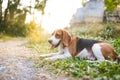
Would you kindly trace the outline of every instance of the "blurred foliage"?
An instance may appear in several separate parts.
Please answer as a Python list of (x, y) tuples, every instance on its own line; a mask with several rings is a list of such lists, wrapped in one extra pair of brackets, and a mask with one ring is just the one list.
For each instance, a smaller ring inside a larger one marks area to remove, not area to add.
[[(1, 13), (0, 18), (1, 16), (0, 25), (0, 33), (8, 34), (14, 36), (24, 36), (25, 34), (26, 29), (25, 28), (26, 25), (24, 23), (26, 15), (26, 11), (18, 9), (18, 8), (20, 1), (21, 0), (8, 0), (7, 7), (4, 12)], [(3, 0), (0, 1), (1, 2), (0, 7), (2, 7)]]
[(36, 0), (36, 3), (35, 8), (40, 10), (40, 12), (41, 10), (43, 15), (44, 13), (44, 9), (46, 5), (47, 0)]
[[(115, 10), (118, 4), (119, 6), (120, 4), (120, 0), (104, 0), (105, 4), (106, 10)], [(82, 5), (85, 6), (85, 5), (88, 0), (82, 0)]]
[[(34, 32), (30, 29), (32, 29), (30, 25), (29, 24), (25, 24), (26, 17), (27, 13), (30, 13), (31, 15), (31, 8), (33, 8), (31, 5), (29, 6), (24, 7), (21, 3), (20, 5), (20, 1), (22, 0), (8, 0), (8, 2), (6, 1), (7, 2), (7, 6), (5, 10), (3, 10), (5, 12), (2, 12), (2, 2), (3, 4), (4, 0), (0, 0), (0, 34), (6, 34), (12, 36), (24, 36), (28, 35), (28, 31), (30, 33)], [(36, 9), (41, 10), (44, 15), (44, 11), (43, 11), (45, 7), (46, 1), (47, 0), (36, 0), (36, 3), (34, 9)], [(36, 35), (38, 35), (37, 31), (36, 31)], [(23, 6), (23, 8), (19, 8), (22, 6)], [(34, 29), (36, 30), (38, 29)], [(31, 31), (33, 32), (30, 32)]]
[(118, 38), (113, 40), (111, 43), (115, 48), (117, 53), (120, 54), (120, 37), (118, 37)]
[(117, 33), (117, 27), (116, 29), (115, 25), (111, 24), (109, 24), (105, 25), (105, 26), (101, 31), (100, 33), (99, 31), (99, 36), (103, 37), (105, 39), (114, 38), (120, 35)]
[(119, 6), (120, 4), (120, 0), (104, 0), (106, 8), (106, 10), (115, 10), (118, 4)]
[(106, 40), (115, 38), (120, 37), (120, 26), (119, 28), (120, 23), (116, 24), (117, 23), (106, 23), (108, 24), (100, 23), (93, 23), (95, 24), (92, 23), (86, 24), (82, 23), (84, 24), (73, 25), (76, 26), (68, 29), (69, 31), (72, 35), (84, 38), (88, 38), (95, 39), (95, 38), (100, 40), (103, 39), (101, 40)]
[(9, 26), (5, 24), (1, 24), (0, 27), (0, 33), (5, 34), (11, 36), (25, 36), (26, 34), (26, 25), (25, 24), (21, 25), (19, 23), (15, 23), (12, 27), (12, 25), (9, 25)]
[(39, 53), (41, 54), (44, 53), (53, 53), (59, 51), (56, 49), (53, 50), (49, 47), (51, 46), (47, 41), (46, 39), (45, 42), (44, 42), (39, 43), (41, 42), (37, 43), (33, 42), (35, 43), (26, 44), (27, 47), (35, 50)]
[(44, 31), (42, 27), (36, 24), (34, 20), (32, 21), (28, 24), (27, 35), (29, 39), (29, 42), (32, 43), (39, 43), (44, 42), (47, 36), (47, 34), (44, 34)]

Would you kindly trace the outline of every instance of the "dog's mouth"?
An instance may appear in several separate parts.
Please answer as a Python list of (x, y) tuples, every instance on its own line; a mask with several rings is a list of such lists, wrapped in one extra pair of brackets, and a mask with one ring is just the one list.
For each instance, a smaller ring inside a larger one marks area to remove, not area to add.
[(59, 45), (61, 41), (58, 41), (60, 42), (56, 45), (51, 44), (51, 49), (53, 49), (59, 46)]
[(52, 45), (51, 48), (52, 49), (56, 48), (57, 46), (56, 45)]

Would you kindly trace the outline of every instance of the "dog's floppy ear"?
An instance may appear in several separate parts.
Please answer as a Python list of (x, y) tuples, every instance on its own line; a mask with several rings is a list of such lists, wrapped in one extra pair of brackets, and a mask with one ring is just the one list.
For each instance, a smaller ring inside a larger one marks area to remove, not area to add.
[(65, 46), (69, 46), (71, 40), (71, 36), (70, 35), (67, 31), (63, 30), (63, 43)]

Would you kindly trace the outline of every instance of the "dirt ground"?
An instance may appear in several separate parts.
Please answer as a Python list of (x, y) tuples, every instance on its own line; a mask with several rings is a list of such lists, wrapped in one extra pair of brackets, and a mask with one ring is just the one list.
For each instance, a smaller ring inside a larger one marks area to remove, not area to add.
[(71, 80), (70, 77), (63, 76), (59, 76), (52, 73), (41, 68), (37, 69), (39, 68), (34, 68), (33, 65), (34, 65), (34, 61), (29, 60), (30, 57), (35, 57), (40, 55), (38, 54), (34, 51), (29, 49), (30, 48), (26, 48), (23, 44), (24, 44), (28, 41), (24, 39), (11, 39), (13, 40), (4, 41), (0, 40), (0, 80)]

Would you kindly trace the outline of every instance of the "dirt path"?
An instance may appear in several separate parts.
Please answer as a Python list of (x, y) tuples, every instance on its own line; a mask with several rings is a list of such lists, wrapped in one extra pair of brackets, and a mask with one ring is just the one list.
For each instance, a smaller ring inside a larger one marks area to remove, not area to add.
[(29, 57), (33, 57), (37, 56), (37, 54), (24, 46), (23, 44), (27, 42), (25, 39), (11, 39), (13, 40), (5, 41), (0, 41), (0, 80), (70, 80), (70, 78), (63, 76), (57, 76), (41, 68), (39, 69), (33, 68), (33, 66), (34, 62), (29, 60)]

